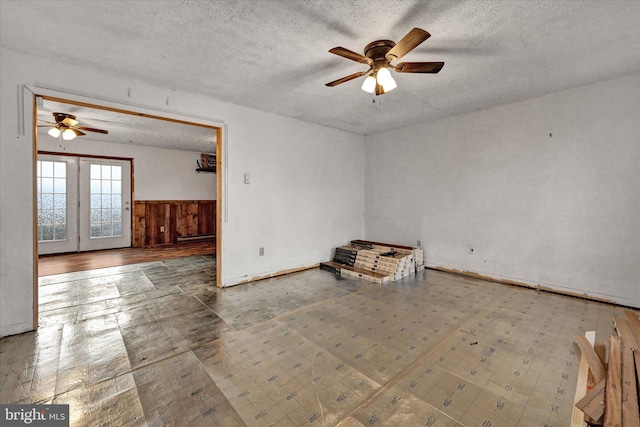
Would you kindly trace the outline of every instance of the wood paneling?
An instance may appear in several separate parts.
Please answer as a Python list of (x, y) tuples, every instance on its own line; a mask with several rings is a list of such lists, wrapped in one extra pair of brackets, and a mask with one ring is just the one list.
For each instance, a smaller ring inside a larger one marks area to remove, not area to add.
[(189, 200), (183, 201), (172, 200), (168, 201), (135, 201), (134, 205), (133, 246), (136, 247), (172, 244), (180, 240), (192, 238), (209, 237), (214, 238), (216, 233), (216, 200)]

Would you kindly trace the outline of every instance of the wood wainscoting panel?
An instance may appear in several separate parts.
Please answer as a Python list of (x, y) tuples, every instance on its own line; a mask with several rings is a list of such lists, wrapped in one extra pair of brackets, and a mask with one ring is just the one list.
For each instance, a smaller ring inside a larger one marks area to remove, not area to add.
[(216, 205), (215, 201), (204, 201), (198, 203), (198, 235), (207, 235), (216, 234)]
[(169, 200), (165, 201), (134, 201), (133, 236), (133, 247), (140, 247), (173, 244), (181, 240), (185, 240), (205, 238), (214, 238), (216, 231), (216, 200)]

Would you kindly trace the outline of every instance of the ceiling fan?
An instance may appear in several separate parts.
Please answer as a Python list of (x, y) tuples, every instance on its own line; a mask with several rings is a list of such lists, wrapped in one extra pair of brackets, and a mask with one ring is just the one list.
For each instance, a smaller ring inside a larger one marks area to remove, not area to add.
[(93, 132), (105, 134), (109, 134), (107, 130), (93, 128), (82, 126), (78, 126), (79, 123), (74, 115), (66, 113), (60, 113), (54, 112), (53, 115), (55, 122), (50, 122), (42, 120), (50, 125), (39, 125), (38, 127), (45, 127), (53, 126), (48, 132), (48, 134), (57, 139), (61, 134), (64, 140), (71, 140), (78, 136), (83, 136), (87, 134), (81, 131)]
[(370, 43), (364, 48), (364, 56), (342, 47), (336, 47), (329, 50), (329, 52), (363, 64), (369, 65), (369, 70), (355, 73), (337, 80), (327, 83), (326, 86), (333, 87), (362, 76), (368, 74), (362, 86), (364, 91), (381, 95), (398, 87), (389, 70), (390, 69), (403, 73), (437, 73), (444, 67), (444, 62), (403, 62), (394, 66), (390, 62), (397, 61), (431, 36), (428, 32), (419, 28), (414, 28), (397, 43), (390, 40), (378, 40)]

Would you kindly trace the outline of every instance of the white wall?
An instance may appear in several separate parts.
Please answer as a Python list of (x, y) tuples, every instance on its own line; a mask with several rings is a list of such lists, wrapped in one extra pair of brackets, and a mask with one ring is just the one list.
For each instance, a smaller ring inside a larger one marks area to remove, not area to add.
[[(234, 243), (225, 245), (225, 262), (234, 264), (228, 272), (229, 284), (253, 276), (252, 272), (272, 272), (331, 259), (333, 248), (364, 233), (364, 137), (264, 113), (248, 126), (229, 125), (229, 156), (236, 160), (233, 173), (229, 172), (229, 206), (233, 208), (225, 232), (233, 235)], [(250, 173), (251, 185), (243, 184), (243, 173)], [(259, 257), (259, 247), (265, 247), (265, 256)]]
[(135, 200), (216, 200), (216, 173), (197, 173), (195, 170), (197, 166), (196, 162), (200, 157), (200, 152), (195, 152), (134, 145), (120, 144), (92, 141), (90, 137), (83, 137), (65, 142), (65, 150), (60, 149), (58, 140), (42, 134), (38, 139), (38, 150), (43, 151), (49, 151), (88, 155), (97, 155), (133, 158)]
[[(402, 130), (369, 136), (366, 140), (366, 174), (365, 234), (368, 239), (416, 245), (416, 239), (423, 239), (427, 265), (469, 271), (606, 299), (640, 308), (640, 74), (622, 78), (550, 94), (546, 96), (413, 126)], [(469, 244), (475, 246), (476, 254), (469, 254)]]
[[(217, 201), (226, 203), (223, 226), (222, 279), (225, 286), (246, 278), (310, 264), (329, 259), (333, 247), (364, 235), (364, 137), (226, 103), (194, 94), (179, 92), (96, 70), (88, 70), (0, 48), (0, 233), (0, 337), (32, 329), (33, 276), (32, 143), (30, 117), (26, 117), (26, 135), (21, 136), (19, 114), (19, 87), (24, 84), (61, 89), (65, 91), (137, 106), (125, 109), (147, 112), (167, 110), (166, 99), (170, 99), (170, 113), (182, 117), (210, 117), (212, 122), (224, 122), (227, 130), (226, 171), (218, 171), (227, 192)], [(243, 184), (243, 173), (250, 173), (252, 180), (250, 185)], [(265, 247), (265, 256), (259, 257), (258, 247)]]

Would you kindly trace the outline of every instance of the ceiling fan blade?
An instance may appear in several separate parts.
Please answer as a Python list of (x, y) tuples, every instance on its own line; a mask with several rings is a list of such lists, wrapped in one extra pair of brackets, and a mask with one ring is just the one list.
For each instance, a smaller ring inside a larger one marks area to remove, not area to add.
[(416, 47), (430, 37), (430, 34), (426, 31), (419, 28), (414, 28), (406, 35), (392, 48), (387, 52), (385, 56), (388, 61), (398, 60)]
[(342, 47), (336, 47), (329, 50), (329, 52), (346, 58), (360, 63), (368, 64), (372, 64), (372, 59)]
[(368, 73), (370, 71), (369, 70), (361, 72), (355, 73), (337, 80), (324, 84), (329, 87), (333, 87), (356, 78), (360, 77)]
[(71, 127), (76, 126), (79, 122), (75, 120), (68, 117), (61, 121), (61, 123), (69, 127)]
[(85, 133), (80, 131), (80, 130), (77, 129), (79, 128), (74, 128), (72, 129), (73, 131), (76, 135), (77, 136), (82, 136), (86, 135)]
[(444, 67), (444, 62), (404, 62), (395, 66), (395, 70), (398, 72), (407, 73), (437, 73)]
[(108, 134), (108, 131), (106, 130), (99, 129), (80, 126), (79, 127), (75, 127), (74, 129), (87, 131), (92, 132), (100, 133), (104, 134)]

